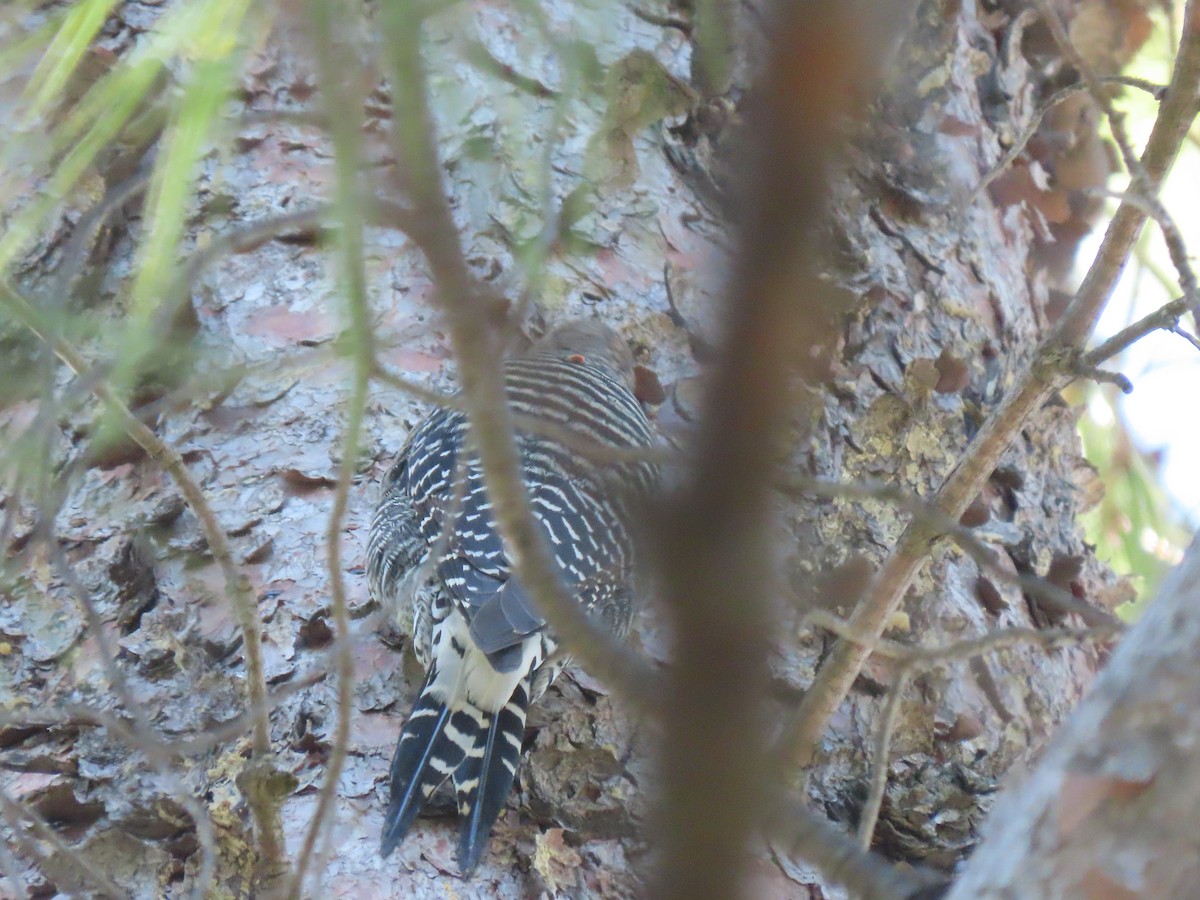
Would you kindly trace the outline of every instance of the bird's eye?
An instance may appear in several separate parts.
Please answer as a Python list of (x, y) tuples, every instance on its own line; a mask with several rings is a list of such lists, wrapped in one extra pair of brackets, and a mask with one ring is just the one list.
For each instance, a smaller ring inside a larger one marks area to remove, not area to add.
[(586, 361), (584, 355), (580, 354), (573, 354), (568, 357), (568, 361), (575, 363), (583, 363)]

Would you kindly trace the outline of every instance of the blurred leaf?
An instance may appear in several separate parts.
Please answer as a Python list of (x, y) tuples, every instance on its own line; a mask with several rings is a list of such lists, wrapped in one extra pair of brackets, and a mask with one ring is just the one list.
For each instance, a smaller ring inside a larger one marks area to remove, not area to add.
[(1181, 557), (1189, 536), (1161, 483), (1156, 460), (1136, 447), (1105, 393), (1097, 385), (1087, 387), (1087, 413), (1078, 421), (1085, 457), (1096, 468), (1106, 492), (1099, 504), (1081, 517), (1088, 539), (1096, 545), (1099, 557), (1119, 572), (1132, 576), (1138, 589), (1138, 600), (1118, 611), (1127, 618), (1135, 618), (1156, 591), (1166, 573)]
[(31, 121), (46, 115), (50, 104), (61, 96), (69, 80), (118, 0), (83, 0), (68, 12), (28, 84), (33, 96), (27, 115)]
[(53, 134), (45, 155), (53, 156), (60, 147), (71, 145), (71, 149), (51, 173), (42, 195), (12, 219), (6, 232), (0, 240), (0, 271), (6, 270), (21, 251), (32, 242), (50, 214), (79, 182), (102, 150), (110, 145), (149, 92), (161, 70), (161, 61), (145, 59), (138, 63), (119, 67), (99, 82)]
[(178, 244), (183, 234), (193, 195), (193, 173), (208, 145), (220, 112), (231, 88), (235, 70), (232, 57), (200, 60), (194, 66), (157, 160), (146, 205), (146, 226), (139, 250), (126, 338), (116, 379), (118, 385), (124, 384), (124, 377), (135, 368), (148, 340), (152, 316), (167, 295), (177, 266)]
[[(36, 131), (19, 137), (5, 153), (6, 161), (22, 147), (30, 158), (46, 159), (55, 164), (39, 197), (14, 217), (0, 241), (0, 271), (7, 270), (17, 256), (34, 240), (52, 212), (63, 202), (96, 162), (99, 155), (119, 138), (128, 123), (143, 109), (159, 81), (168, 60), (179, 57), (213, 65), (228, 60), (244, 38), (240, 24), (252, 0), (209, 0), (176, 5), (165, 12), (154, 29), (63, 114), (60, 121), (47, 134)], [(52, 61), (59, 35), (69, 32), (62, 40), (74, 53), (76, 36), (90, 19), (72, 24), (68, 16), (42, 57), (47, 72), (64, 72), (53, 79), (62, 92), (74, 67)], [(199, 120), (193, 96), (193, 113), (187, 124), (194, 126)], [(226, 82), (212, 85), (212, 92), (224, 91)]]
[(59, 15), (51, 17), (39, 26), (18, 37), (7, 35), (8, 43), (0, 47), (0, 73), (10, 73), (20, 70), (25, 59), (43, 48), (49, 43), (60, 26), (63, 15)]
[(619, 189), (631, 186), (640, 174), (633, 138), (645, 128), (667, 117), (683, 114), (698, 98), (690, 86), (671, 75), (651, 53), (641, 49), (632, 51), (609, 68), (605, 82), (606, 107), (602, 126), (589, 143), (586, 154), (585, 171), (598, 184), (605, 183)]

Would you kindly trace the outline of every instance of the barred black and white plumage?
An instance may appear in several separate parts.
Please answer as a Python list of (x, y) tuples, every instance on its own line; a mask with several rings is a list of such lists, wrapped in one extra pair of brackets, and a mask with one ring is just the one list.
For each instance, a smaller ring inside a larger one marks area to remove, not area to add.
[[(414, 651), (427, 670), (425, 683), (399, 739), (390, 774), (391, 798), (381, 842), (386, 857), (406, 834), (424, 802), (447, 778), (452, 780), (462, 821), (457, 861), (465, 875), (478, 864), (493, 823), (504, 806), (518, 767), (528, 705), (540, 696), (568, 662), (529, 596), (515, 577), (487, 497), (478, 457), (467, 446), (467, 421), (460, 412), (440, 408), (415, 427), (386, 478), (370, 534), (367, 569), (371, 593), (383, 606), (411, 619)], [(655, 488), (657, 473), (652, 462), (598, 460), (551, 437), (518, 429), (517, 441), (533, 516), (544, 531), (564, 586), (596, 620), (618, 635), (626, 633), (632, 621), (634, 550), (630, 527), (633, 505)], [(595, 322), (572, 322), (548, 334), (527, 355), (505, 363), (505, 385), (510, 407), (517, 414), (551, 422), (597, 445), (624, 449), (653, 446), (652, 428), (632, 391), (632, 357), (618, 335)]]

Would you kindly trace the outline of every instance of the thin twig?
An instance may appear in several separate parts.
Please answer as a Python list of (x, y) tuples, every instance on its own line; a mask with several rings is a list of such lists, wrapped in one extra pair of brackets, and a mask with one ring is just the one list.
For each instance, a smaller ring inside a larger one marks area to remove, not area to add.
[(12, 899), (16, 900), (22, 895), (22, 886), (18, 879), (18, 863), (7, 841), (0, 841), (0, 867), (8, 884)]
[(634, 16), (654, 26), (665, 28), (673, 28), (690, 37), (693, 29), (692, 23), (682, 18), (654, 13), (633, 3), (629, 3), (625, 6)]
[(1190, 263), (1188, 251), (1180, 229), (1161, 201), (1154, 197), (1144, 197), (1132, 190), (1122, 192), (1099, 189), (1092, 189), (1086, 193), (1111, 198), (1137, 205), (1158, 224), (1168, 251), (1169, 256), (1176, 269), (1180, 287), (1191, 309), (1200, 309), (1200, 293), (1198, 293), (1196, 275)]
[[(216, 261), (231, 255), (249, 252), (290, 232), (319, 226), (331, 219), (336, 211), (334, 205), (329, 203), (315, 203), (304, 208), (276, 216), (265, 217), (236, 227), (216, 236), (204, 247), (190, 254), (154, 315), (161, 330), (175, 317), (177, 308), (188, 298), (193, 287), (203, 270)], [(358, 211), (358, 215), (368, 224), (394, 226), (408, 222), (410, 213), (402, 207), (381, 199), (376, 199)]]
[(341, 551), (342, 528), (355, 473), (374, 355), (364, 261), (362, 214), (370, 205), (357, 180), (361, 149), (360, 132), (362, 104), (349, 79), (344, 77), (335, 34), (334, 13), (337, 5), (321, 0), (309, 2), (310, 31), (335, 149), (336, 207), (341, 224), (340, 234), (342, 275), (346, 289), (354, 373), (342, 444), (342, 457), (325, 539), (335, 628), (341, 639), (337, 651), (337, 718), (333, 742), (317, 803), (286, 897), (300, 897), (305, 874), (325, 819), (334, 806), (340, 776), (348, 753), (352, 713), (354, 664), (348, 640), (350, 625)]
[(852, 484), (793, 476), (787, 482), (786, 489), (816, 496), (876, 499), (893, 505), (934, 530), (935, 535), (949, 537), (983, 570), (995, 576), (998, 580), (1016, 585), (1029, 595), (1060, 611), (1078, 614), (1089, 626), (1123, 627), (1120, 620), (1103, 610), (1088, 604), (1042, 577), (1013, 571), (1001, 565), (995, 551), (978, 538), (973, 530), (951, 519), (932, 503), (892, 485), (875, 483)]
[(781, 843), (786, 842), (782, 849), (790, 856), (802, 856), (828, 881), (845, 887), (850, 895), (858, 900), (897, 900), (936, 895), (922, 893), (934, 886), (934, 877), (890, 862), (874, 854), (863, 852), (855, 841), (818, 813), (793, 799), (776, 804), (771, 816), (770, 830), (775, 836), (773, 847), (777, 853)]
[[(128, 721), (110, 712), (81, 704), (67, 704), (60, 707), (39, 706), (36, 710), (13, 711), (0, 709), (0, 726), (48, 728), (55, 726), (90, 726), (104, 729), (117, 739), (137, 748), (137, 736)], [(202, 734), (183, 739), (166, 740), (161, 743), (164, 754), (173, 759), (184, 759), (205, 754), (214, 747), (244, 735), (253, 726), (253, 716), (246, 710), (231, 718), (206, 728)], [(302, 676), (291, 680), (272, 691), (268, 699), (270, 708), (275, 709), (285, 700), (323, 680), (334, 663), (327, 662), (316, 664)]]
[[(330, 219), (335, 213), (335, 205), (328, 203), (315, 203), (304, 208), (276, 216), (264, 217), (217, 235), (203, 248), (194, 252), (187, 260), (171, 291), (173, 297), (184, 297), (201, 272), (215, 261), (230, 255), (248, 252), (289, 232), (318, 226)], [(393, 226), (398, 222), (405, 223), (410, 214), (401, 207), (378, 198), (357, 212), (368, 224)]]
[(146, 717), (143, 708), (130, 691), (127, 680), (117, 663), (114, 649), (90, 594), (68, 561), (52, 529), (53, 519), (43, 517), (46, 533), (43, 537), (53, 568), (77, 600), (84, 613), (88, 629), (96, 642), (110, 687), (116, 694), (131, 720), (125, 743), (141, 752), (168, 787), (171, 793), (193, 821), (202, 853), (193, 895), (199, 898), (208, 896), (214, 878), (217, 857), (215, 832), (212, 818), (171, 767), (168, 749), (154, 731)]
[[(970, 208), (984, 191), (1018, 159), (1030, 141), (1037, 133), (1046, 115), (1055, 107), (1076, 94), (1087, 92), (1090, 87), (1084, 83), (1076, 83), (1060, 89), (1050, 96), (1034, 113), (1029, 122), (1013, 144), (1001, 158), (984, 176), (968, 196), (962, 207), (965, 210)], [(1103, 77), (1098, 80), (1106, 84), (1120, 84), (1137, 88), (1149, 92), (1157, 99), (1161, 99), (1165, 88), (1140, 79), (1121, 75)]]
[(1109, 120), (1111, 133), (1130, 176), (1134, 191), (1148, 198), (1154, 196), (1153, 186), (1148, 175), (1130, 142), (1124, 124), (1125, 116), (1113, 107), (1109, 94), (1104, 89), (1104, 81), (1074, 45), (1060, 16), (1048, 0), (1035, 0), (1043, 20), (1049, 29), (1063, 56), (1079, 74), (1092, 97)]
[(471, 40), (466, 43), (465, 56), (467, 61), (485, 73), (489, 74), (530, 95), (540, 99), (554, 99), (559, 97), (559, 92), (547, 86), (537, 79), (517, 71), (515, 67), (498, 59), (485, 44), (477, 40)]
[[(53, 847), (56, 857), (60, 857), (79, 873), (82, 883), (90, 884), (99, 891), (101, 896), (108, 896), (116, 899), (127, 895), (93, 862), (89, 862), (75, 849), (66, 843), (38, 812), (27, 805), (14, 800), (6, 791), (0, 789), (0, 805), (14, 837), (35, 860), (41, 858), (22, 836), (20, 822), (22, 818), (28, 821), (39, 838)], [(46, 864), (43, 859), (39, 866), (46, 872)]]
[[(559, 423), (535, 415), (512, 413), (513, 426), (520, 431), (547, 437), (596, 462), (604, 464), (615, 464), (649, 461), (659, 463), (679, 462), (679, 453), (665, 447), (620, 447), (602, 443), (563, 426)], [(427, 403), (461, 412), (468, 413), (468, 403), (463, 395), (447, 395), (390, 372), (377, 361), (373, 373), (375, 379)]]
[(424, 252), (447, 320), (451, 342), (459, 364), (462, 395), (500, 530), (512, 548), (515, 571), (566, 648), (595, 676), (604, 680), (629, 699), (652, 701), (656, 694), (654, 675), (646, 663), (592, 622), (583, 611), (562, 589), (542, 533), (533, 523), (513, 440), (512, 421), (499, 372), (499, 350), (485, 321), (490, 295), (469, 273), (442, 183), (436, 148), (436, 131), (427, 98), (427, 81), (421, 48), (422, 16), (404, 4), (388, 4), (380, 16), (392, 65), (394, 149), (403, 164), (395, 169), (404, 176), (413, 214), (395, 225), (408, 233)]
[(892, 641), (880, 640), (872, 644), (869, 639), (856, 634), (851, 624), (823, 610), (812, 610), (806, 617), (806, 623), (829, 630), (843, 639), (870, 646), (873, 653), (898, 662), (877, 732), (872, 764), (872, 777), (868, 796), (861, 815), (858, 833), (859, 846), (864, 852), (869, 850), (886, 788), (889, 750), (904, 691), (914, 677), (924, 671), (954, 660), (971, 658), (1022, 644), (1038, 644), (1048, 649), (1079, 645), (1088, 642), (1112, 641), (1120, 637), (1125, 629), (1119, 624), (1082, 629), (1064, 628), (1037, 629), (1020, 627), (1008, 628), (938, 646), (911, 646)]
[(887, 785), (889, 769), (890, 744), (904, 696), (913, 676), (913, 665), (903, 665), (895, 674), (877, 731), (872, 764), (872, 775), (867, 798), (860, 815), (857, 837), (859, 847), (864, 853), (870, 850)]
[(1092, 380), (1100, 384), (1110, 384), (1116, 387), (1124, 394), (1130, 394), (1133, 390), (1133, 385), (1129, 378), (1122, 373), (1110, 371), (1096, 367), (1090, 366), (1081, 361), (1070, 365), (1070, 373), (1077, 378)]
[(1096, 366), (1118, 355), (1142, 338), (1155, 331), (1160, 330), (1175, 332), (1181, 319), (1190, 309), (1189, 298), (1181, 297), (1170, 302), (1123, 329), (1084, 355), (1081, 360), (1085, 365)]
[(144, 192), (150, 180), (155, 154), (152, 149), (141, 161), (133, 174), (120, 183), (109, 188), (101, 200), (81, 217), (63, 253), (62, 262), (51, 292), (52, 303), (62, 304), (71, 291), (75, 281), (83, 267), (92, 245), (92, 237), (111, 215), (135, 197)]
[(1192, 346), (1198, 350), (1200, 350), (1200, 339), (1193, 335), (1185, 331), (1178, 325), (1168, 330), (1189, 342)]
[[(1200, 782), (1200, 758), (1194, 751), (1200, 727), (1200, 665), (1200, 535), (1164, 581), (1162, 589), (1106, 663), (1089, 692), (1040, 751), (1035, 765), (1022, 774), (1020, 788), (992, 809), (982, 843), (967, 862), (949, 896), (959, 900), (1080, 896), (1092, 892), (1078, 888), (1089, 872), (1109, 872), (1099, 893), (1111, 896), (1191, 896), (1194, 892), (1195, 836), (1200, 825), (1197, 786)], [(1143, 861), (1155, 871), (1171, 872), (1161, 888), (1146, 886)], [(1199, 6), (1189, 8), (1191, 32), (1200, 31)], [(1134, 868), (1125, 870), (1117, 860), (1139, 860)]]
[[(189, 256), (155, 310), (152, 327), (152, 333), (168, 333), (179, 308), (189, 298), (191, 290), (200, 273), (213, 262), (228, 255), (247, 252), (294, 229), (303, 228), (318, 224), (330, 215), (330, 205), (317, 204), (310, 207), (279, 216), (264, 218), (218, 235), (207, 245)], [(67, 260), (57, 282), (52, 296), (64, 295), (82, 263), (81, 249), (73, 249), (83, 233), (82, 222), (66, 252)], [(86, 376), (91, 379), (105, 378), (111, 367), (110, 362), (94, 363)], [(37, 333), (52, 332), (51, 318), (35, 308)], [(107, 198), (88, 214), (98, 213), (106, 217), (118, 205), (110, 205)], [(160, 400), (160, 404), (169, 403), (169, 395)], [(227, 378), (229, 373), (224, 371), (220, 377)], [(132, 179), (128, 186), (134, 186)]]
[[(543, 33), (547, 42), (555, 51), (557, 65), (562, 74), (562, 87), (552, 106), (550, 119), (538, 169), (539, 177), (537, 192), (541, 210), (542, 226), (535, 240), (519, 255), (524, 263), (524, 284), (509, 318), (512, 328), (518, 328), (525, 323), (534, 300), (542, 291), (547, 263), (561, 240), (563, 228), (563, 205), (554, 194), (555, 153), (572, 110), (572, 103), (580, 94), (582, 78), (573, 48), (563, 42), (553, 30), (545, 29)], [(573, 189), (567, 196), (575, 194)]]
[(322, 129), (329, 129), (329, 122), (326, 116), (313, 110), (297, 110), (277, 108), (266, 110), (246, 110), (235, 117), (231, 123), (234, 129), (239, 130), (267, 125), (292, 125)]
[[(1063, 55), (1080, 74), (1094, 100), (1109, 120), (1111, 134), (1129, 174), (1131, 185), (1127, 196), (1122, 202), (1141, 202), (1160, 226), (1172, 262), (1176, 269), (1183, 294), (1191, 300), (1194, 321), (1200, 328), (1200, 301), (1198, 297), (1196, 277), (1191, 267), (1188, 254), (1181, 235), (1158, 196), (1159, 184), (1153, 181), (1135, 152), (1125, 129), (1125, 115), (1115, 110), (1110, 97), (1103, 87), (1105, 79), (1098, 77), (1088, 62), (1074, 45), (1060, 17), (1048, 0), (1037, 0), (1038, 7)], [(1194, 103), (1189, 115), (1194, 118), (1199, 108)]]
[[(109, 188), (103, 197), (80, 218), (64, 251), (52, 294), (59, 302), (66, 297), (85, 262), (91, 236), (114, 212), (145, 191), (151, 177), (155, 154), (153, 149), (141, 159), (135, 172), (121, 182)], [(320, 127), (325, 127), (327, 123), (321, 118), (310, 112), (290, 110), (272, 110), (268, 111), (249, 111), (237, 117), (233, 123), (235, 128), (242, 129), (263, 124), (293, 124)], [(224, 251), (242, 252), (238, 249), (227, 247), (215, 248), (211, 246), (197, 255), (210, 259)], [(268, 233), (262, 241), (275, 235)]]
[[(248, 704), (254, 716), (253, 753), (256, 758), (267, 758), (271, 752), (269, 722), (265, 704), (266, 690), (262, 653), (260, 624), (256, 601), (250, 583), (235, 563), (228, 537), (216, 517), (201, 488), (176, 450), (161, 440), (153, 431), (137, 418), (102, 379), (92, 384), (92, 391), (119, 423), (128, 436), (165, 469), (175, 482), (200, 523), (210, 551), (222, 572), (229, 598), (242, 633)], [(28, 301), (5, 282), (0, 281), (0, 300), (18, 320), (47, 344), (62, 361), (78, 375), (83, 375), (91, 369), (80, 353), (51, 327)], [(256, 822), (259, 830), (270, 827), (270, 823)]]
[(189, 287), (194, 283), (200, 272), (216, 260), (228, 256), (248, 252), (291, 231), (302, 230), (319, 224), (329, 218), (332, 212), (332, 205), (325, 203), (317, 203), (310, 206), (281, 215), (262, 218), (215, 236), (206, 246), (196, 251), (187, 259), (180, 276), (180, 285)]
[(1050, 628), (1015, 627), (1001, 629), (973, 638), (967, 638), (941, 645), (915, 646), (885, 639), (872, 640), (870, 636), (856, 632), (851, 621), (840, 618), (825, 610), (813, 609), (804, 616), (807, 624), (824, 629), (846, 640), (869, 648), (873, 654), (924, 670), (948, 661), (972, 658), (987, 653), (1023, 644), (1035, 644), (1050, 649), (1119, 638), (1126, 629), (1122, 624), (1102, 625), (1085, 628), (1058, 627)]

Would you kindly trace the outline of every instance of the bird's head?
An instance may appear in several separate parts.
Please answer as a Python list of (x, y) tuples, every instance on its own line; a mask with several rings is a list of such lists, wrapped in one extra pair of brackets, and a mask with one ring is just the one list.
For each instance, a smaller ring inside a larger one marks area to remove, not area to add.
[(594, 319), (574, 319), (559, 325), (548, 332), (532, 346), (530, 353), (546, 354), (607, 369), (632, 391), (634, 386), (634, 359), (626, 341), (611, 328)]

